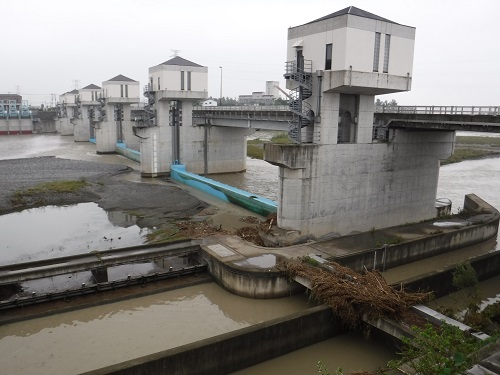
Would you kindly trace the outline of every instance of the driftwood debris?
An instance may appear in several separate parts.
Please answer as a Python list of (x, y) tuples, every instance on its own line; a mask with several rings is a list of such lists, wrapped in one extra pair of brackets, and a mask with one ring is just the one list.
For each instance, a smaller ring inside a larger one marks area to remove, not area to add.
[(418, 293), (406, 292), (402, 287), (398, 290), (388, 285), (385, 280), (379, 272), (366, 270), (361, 274), (335, 263), (329, 263), (333, 268), (335, 272), (330, 272), (321, 268), (313, 266), (304, 261), (290, 261), (280, 267), (291, 277), (299, 276), (310, 280), (312, 286), (311, 295), (317, 302), (326, 304), (331, 307), (337, 317), (349, 328), (355, 328), (359, 326), (364, 316), (375, 319), (382, 316), (390, 316), (396, 318), (405, 312), (411, 306), (426, 301), (429, 297), (430, 293)]

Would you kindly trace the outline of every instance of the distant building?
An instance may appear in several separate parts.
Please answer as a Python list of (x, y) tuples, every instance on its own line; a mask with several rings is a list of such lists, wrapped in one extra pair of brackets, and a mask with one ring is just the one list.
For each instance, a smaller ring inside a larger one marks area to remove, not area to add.
[(0, 118), (13, 118), (21, 116), (25, 118), (30, 116), (29, 108), (29, 104), (27, 100), (22, 100), (22, 96), (17, 94), (0, 94)]
[(250, 95), (239, 95), (238, 100), (239, 104), (244, 105), (274, 105), (274, 100), (280, 98), (278, 87), (280, 82), (276, 81), (266, 81), (266, 92), (254, 92)]
[(0, 94), (0, 100), (7, 102), (10, 100), (15, 100), (18, 105), (21, 105), (22, 101), (22, 96), (17, 94)]
[(279, 82), (277, 81), (266, 81), (266, 95), (271, 95), (276, 99), (280, 97), (278, 88), (279, 86)]
[(203, 107), (210, 107), (217, 106), (218, 104), (216, 100), (212, 99), (208, 99), (204, 101), (199, 104)]
[(254, 92), (250, 95), (240, 95), (238, 99), (239, 103), (242, 105), (272, 105), (274, 101), (275, 97), (272, 95), (268, 95), (263, 92)]

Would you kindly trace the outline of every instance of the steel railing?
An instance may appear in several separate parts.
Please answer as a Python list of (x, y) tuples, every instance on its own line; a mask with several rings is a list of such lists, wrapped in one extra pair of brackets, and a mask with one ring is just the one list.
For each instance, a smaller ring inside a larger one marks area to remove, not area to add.
[(290, 110), (288, 106), (204, 106), (194, 106), (192, 111), (214, 111), (212, 112), (219, 111), (252, 111), (256, 112), (261, 111), (288, 111)]
[(500, 116), (500, 106), (375, 106), (375, 112), (380, 113), (392, 113), (415, 114), (427, 114), (431, 115), (435, 114), (437, 115), (441, 114), (446, 115), (479, 115)]

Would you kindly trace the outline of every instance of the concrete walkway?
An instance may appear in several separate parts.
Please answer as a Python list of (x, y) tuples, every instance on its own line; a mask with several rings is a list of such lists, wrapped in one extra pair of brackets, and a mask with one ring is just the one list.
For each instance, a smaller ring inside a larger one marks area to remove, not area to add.
[[(273, 255), (278, 259), (291, 259), (303, 257), (313, 254), (326, 259), (335, 261), (335, 258), (368, 250), (382, 247), (384, 243), (398, 243), (425, 238), (433, 235), (451, 233), (468, 226), (494, 219), (497, 213), (489, 213), (475, 216), (466, 220), (458, 218), (432, 221), (382, 229), (325, 240), (284, 247), (264, 247), (253, 244), (233, 235), (220, 235), (203, 238), (199, 242), (203, 249), (216, 257), (222, 262), (228, 264), (267, 255)], [(492, 250), (490, 246), (480, 247), (474, 255), (481, 254)], [(251, 262), (246, 266), (249, 270), (262, 267)], [(463, 262), (462, 258), (457, 264)]]

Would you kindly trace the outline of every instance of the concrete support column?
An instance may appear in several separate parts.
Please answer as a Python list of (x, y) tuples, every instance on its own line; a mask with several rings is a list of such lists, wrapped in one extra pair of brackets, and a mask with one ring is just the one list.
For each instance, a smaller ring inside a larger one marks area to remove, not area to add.
[(70, 136), (74, 135), (74, 126), (70, 121), (68, 117), (64, 117), (59, 119), (59, 131), (61, 136)]
[(114, 119), (114, 105), (108, 104), (106, 106), (106, 121), (102, 121), (99, 125), (95, 130), (96, 140), (96, 152), (99, 154), (114, 153), (116, 152), (117, 134), (117, 129), (116, 122)]
[[(183, 164), (185, 164), (188, 171), (199, 174), (205, 174), (205, 157), (208, 174), (215, 173), (219, 173), (240, 172), (246, 170), (247, 135), (253, 133), (253, 129), (242, 128), (220, 127), (213, 126), (206, 128), (203, 126), (192, 126), (188, 133), (186, 127), (183, 137), (182, 146)], [(192, 139), (192, 142), (186, 142), (186, 139)], [(205, 136), (207, 137), (206, 143)]]
[(88, 117), (88, 106), (83, 106), (83, 104), (80, 108), (81, 113), (79, 118), (75, 119), (74, 126), (74, 142), (88, 142), (90, 137), (90, 121)]
[(371, 143), (373, 138), (373, 122), (375, 109), (374, 102), (374, 95), (359, 95), (359, 104), (358, 108), (357, 129), (358, 129), (357, 136), (357, 143)]
[(303, 237), (318, 238), (327, 235), (345, 235), (355, 231), (367, 231), (371, 228), (389, 227), (403, 223), (416, 222), (436, 216), (435, 202), (439, 173), (439, 161), (451, 155), (455, 136), (453, 131), (410, 131), (398, 130), (394, 139), (387, 143), (372, 143), (358, 144), (350, 143), (327, 145), (265, 145), (265, 160), (280, 167), (278, 206), (278, 226), (284, 229), (300, 231)]
[(134, 136), (133, 132), (133, 128), (134, 122), (131, 121), (131, 108), (130, 104), (123, 104), (123, 120), (122, 124), (123, 140), (127, 147), (128, 148), (138, 151), (140, 151), (139, 141), (138, 137)]
[(321, 123), (314, 126), (320, 126), (319, 144), (337, 144), (338, 129), (339, 117), (339, 111), (340, 93), (323, 93), (322, 97), (321, 114)]
[(147, 128), (137, 129), (136, 131), (140, 138), (140, 144), (139, 142), (140, 152), (141, 176), (144, 177), (156, 177), (167, 174), (167, 171), (159, 169), (159, 155), (160, 151), (159, 138), (159, 127), (153, 127), (151, 128)]

